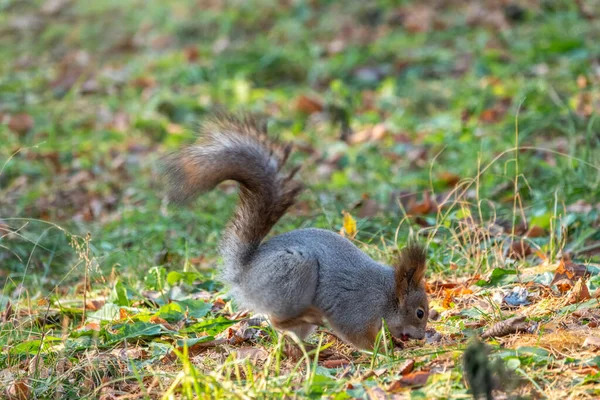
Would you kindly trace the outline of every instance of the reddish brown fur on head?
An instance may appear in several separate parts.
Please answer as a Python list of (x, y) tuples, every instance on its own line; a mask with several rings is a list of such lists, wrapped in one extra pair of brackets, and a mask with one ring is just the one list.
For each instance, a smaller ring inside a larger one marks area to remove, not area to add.
[(400, 252), (399, 257), (394, 261), (396, 288), (398, 298), (404, 298), (411, 289), (415, 289), (423, 287), (426, 267), (426, 255), (425, 248), (416, 242), (412, 241)]

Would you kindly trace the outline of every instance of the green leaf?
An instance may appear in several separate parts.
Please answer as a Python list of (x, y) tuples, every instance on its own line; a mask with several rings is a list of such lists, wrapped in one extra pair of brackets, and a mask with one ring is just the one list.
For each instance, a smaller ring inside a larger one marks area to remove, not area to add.
[(521, 363), (520, 359), (517, 357), (509, 357), (505, 359), (507, 368), (514, 371), (515, 370), (520, 367)]
[(169, 322), (178, 322), (184, 319), (185, 315), (184, 314), (184, 310), (178, 302), (172, 302), (161, 307), (154, 315), (163, 319)]
[(502, 285), (514, 282), (518, 279), (516, 275), (518, 273), (514, 270), (499, 268), (495, 268), (492, 272), (488, 281), (481, 281), (477, 282), (477, 285), (482, 286), (493, 286), (502, 284)]
[(186, 272), (172, 271), (168, 273), (167, 278), (168, 285), (174, 286), (182, 282), (186, 284), (191, 285), (197, 280), (202, 279), (202, 274), (195, 272)]
[(109, 297), (108, 301), (112, 303), (116, 304), (120, 306), (129, 306), (129, 302), (127, 290), (126, 286), (120, 281), (117, 281)]
[(162, 325), (138, 321), (136, 322), (119, 325), (115, 334), (114, 334), (107, 331), (107, 344), (111, 344), (119, 342), (123, 340), (140, 339), (145, 339), (165, 334), (171, 334), (176, 333), (167, 329)]
[(112, 321), (118, 318), (119, 316), (120, 307), (118, 305), (111, 303), (105, 303), (104, 306), (97, 311), (87, 314), (87, 320), (104, 321)]
[(151, 290), (155, 290), (159, 291), (165, 288), (167, 273), (165, 268), (161, 266), (155, 266), (150, 269), (144, 279), (144, 283), (146, 288)]
[(189, 299), (187, 300), (181, 300), (176, 302), (182, 308), (183, 312), (187, 312), (190, 317), (197, 319), (202, 318), (208, 314), (212, 308), (212, 305), (200, 300)]
[(184, 347), (185, 344), (189, 347), (195, 344), (200, 343), (208, 342), (209, 341), (214, 340), (214, 336), (210, 335), (208, 336), (204, 336), (196, 338), (181, 339), (176, 341), (176, 346), (179, 347)]
[(215, 335), (223, 331), (230, 326), (238, 322), (239, 321), (226, 319), (226, 317), (220, 317), (197, 323), (186, 328), (181, 331), (183, 333), (190, 333), (194, 332), (201, 333), (208, 335)]
[(44, 353), (48, 351), (52, 346), (54, 342), (61, 342), (63, 339), (51, 336), (46, 336), (43, 341), (39, 339), (23, 342), (16, 345), (10, 349), (9, 353), (13, 355), (34, 355), (39, 352)]

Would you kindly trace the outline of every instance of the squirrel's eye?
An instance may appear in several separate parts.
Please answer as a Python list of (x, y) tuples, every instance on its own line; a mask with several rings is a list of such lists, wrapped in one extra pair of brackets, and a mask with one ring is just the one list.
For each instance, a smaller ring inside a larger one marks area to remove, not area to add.
[(424, 316), (424, 310), (419, 308), (416, 313), (417, 317), (420, 319), (422, 319)]

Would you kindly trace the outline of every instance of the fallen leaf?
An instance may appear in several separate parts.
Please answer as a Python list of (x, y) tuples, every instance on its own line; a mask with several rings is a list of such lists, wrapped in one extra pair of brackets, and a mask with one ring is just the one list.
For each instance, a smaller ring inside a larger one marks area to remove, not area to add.
[(350, 144), (357, 144), (374, 141), (378, 141), (384, 138), (387, 132), (385, 124), (381, 123), (371, 127), (370, 127), (354, 133), (347, 138), (347, 142)]
[(569, 294), (568, 293), (566, 304), (573, 304), (581, 302), (590, 299), (591, 297), (584, 278), (580, 277), (577, 281)]
[(236, 350), (237, 359), (242, 360), (247, 359), (254, 362), (261, 361), (265, 361), (268, 357), (268, 353), (265, 349), (258, 347), (243, 347)]
[(565, 279), (570, 280), (574, 284), (577, 279), (582, 278), (588, 278), (590, 275), (585, 265), (577, 264), (563, 257), (560, 261), (558, 266), (555, 271), (555, 275), (550, 285), (551, 286)]
[(32, 117), (28, 114), (24, 113), (20, 113), (11, 116), (8, 123), (8, 128), (15, 133), (20, 135), (24, 135), (34, 127), (34, 121)]
[(41, 12), (49, 16), (55, 16), (59, 14), (66, 7), (70, 4), (72, 0), (46, 0), (40, 8)]
[(453, 173), (447, 171), (443, 171), (438, 175), (438, 179), (442, 182), (444, 183), (448, 186), (455, 186), (460, 180), (460, 176), (457, 175)]
[(4, 311), (2, 312), (2, 316), (1, 320), (2, 322), (6, 322), (10, 320), (14, 315), (14, 310), (12, 304), (13, 303), (9, 300), (7, 300), (6, 307)]
[(546, 234), (545, 230), (541, 227), (537, 225), (532, 225), (526, 233), (526, 237), (530, 238), (534, 238), (546, 236)]
[(563, 278), (553, 283), (557, 286), (558, 291), (562, 294), (569, 292), (573, 287), (574, 285), (573, 281), (567, 278)]
[(439, 211), (438, 210), (438, 206), (435, 200), (431, 198), (430, 192), (425, 191), (423, 195), (423, 202), (418, 203), (412, 199), (409, 204), (408, 210), (407, 210), (410, 215), (417, 216), (425, 215)]
[(358, 216), (361, 218), (366, 218), (375, 216), (379, 211), (381, 207), (380, 207), (379, 203), (375, 200), (370, 198), (365, 198), (358, 207)]
[(31, 358), (28, 364), (28, 373), (33, 374), (36, 378), (45, 379), (50, 376), (50, 369), (45, 366), (43, 357), (38, 354)]
[(342, 210), (343, 218), (343, 227), (340, 233), (341, 233), (342, 236), (346, 236), (352, 239), (356, 236), (357, 232), (357, 225), (356, 221), (352, 216), (351, 214), (344, 210), (343, 212)]
[(431, 374), (430, 371), (418, 371), (405, 375), (399, 380), (392, 382), (392, 384), (388, 386), (388, 391), (391, 392), (397, 391), (403, 388), (410, 387), (417, 387), (424, 386), (427, 382), (428, 379)]
[(120, 308), (119, 311), (119, 319), (122, 320), (126, 319), (130, 317), (130, 313), (126, 312), (128, 311), (123, 308)]
[(427, 32), (432, 29), (434, 21), (434, 10), (430, 5), (422, 4), (418, 4), (413, 6), (403, 8), (401, 12), (402, 25), (409, 33)]
[(324, 361), (323, 361), (321, 365), (326, 368), (337, 368), (345, 366), (350, 364), (350, 361), (345, 359), (329, 359)]
[(222, 298), (218, 298), (213, 302), (212, 311), (216, 311), (221, 310), (225, 307), (226, 303), (225, 302)]
[(154, 78), (147, 76), (143, 76), (135, 79), (130, 83), (136, 88), (143, 89), (151, 88), (155, 86), (156, 82)]
[(197, 47), (195, 46), (188, 46), (190, 47), (186, 47), (183, 51), (184, 57), (185, 58), (187, 62), (192, 63), (198, 61), (199, 57), (199, 51)]
[(296, 100), (296, 110), (302, 113), (307, 114), (311, 114), (323, 111), (323, 104), (318, 100), (314, 98), (304, 95), (300, 95)]
[(85, 308), (86, 310), (95, 311), (99, 310), (105, 304), (105, 300), (88, 300), (85, 305)]
[(470, 289), (465, 287), (455, 287), (457, 288), (444, 289), (444, 298), (442, 301), (442, 306), (447, 309), (451, 308), (456, 296), (459, 297), (465, 295), (471, 294), (474, 292)]
[(514, 333), (527, 331), (528, 325), (524, 316), (516, 316), (497, 323), (484, 332), (482, 333), (481, 337), (484, 338), (497, 337), (501, 337), (509, 335)]
[(376, 387), (366, 387), (365, 390), (366, 391), (368, 400), (386, 400), (390, 399), (389, 395), (382, 389), (380, 387), (374, 386)]
[(101, 329), (99, 323), (95, 322), (91, 322), (87, 324), (78, 329), (78, 330), (83, 331), (100, 331)]
[(28, 386), (28, 381), (24, 379), (20, 379), (9, 383), (6, 389), (6, 393), (9, 400), (26, 400), (31, 398), (30, 388)]
[(583, 347), (591, 347), (600, 348), (600, 338), (595, 336), (587, 336), (583, 343)]
[(529, 244), (522, 239), (518, 240), (514, 240), (511, 244), (508, 252), (508, 256), (512, 258), (522, 259), (532, 254), (532, 250)]
[(398, 372), (402, 375), (406, 375), (412, 372), (414, 368), (415, 363), (415, 359), (410, 359), (406, 361), (398, 368)]
[(156, 316), (151, 316), (148, 321), (153, 324), (168, 325), (168, 321), (160, 317)]

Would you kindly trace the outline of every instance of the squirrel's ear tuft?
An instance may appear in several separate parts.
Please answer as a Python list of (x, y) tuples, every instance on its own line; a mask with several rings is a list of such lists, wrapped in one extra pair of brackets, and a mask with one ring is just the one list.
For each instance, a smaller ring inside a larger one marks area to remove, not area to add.
[(416, 241), (410, 241), (405, 248), (401, 251), (399, 256), (394, 263), (397, 292), (400, 295), (404, 295), (409, 291), (411, 287), (415, 287), (421, 285), (425, 275), (426, 265), (426, 252), (424, 247)]

